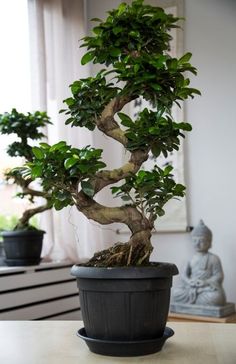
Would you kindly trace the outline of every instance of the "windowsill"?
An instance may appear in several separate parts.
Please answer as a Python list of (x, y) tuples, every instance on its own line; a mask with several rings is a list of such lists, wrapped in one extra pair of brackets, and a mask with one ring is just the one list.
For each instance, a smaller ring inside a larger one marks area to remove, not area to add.
[(4, 261), (5, 257), (3, 256), (1, 257), (0, 258), (0, 274), (12, 273), (16, 272), (25, 271), (29, 271), (36, 270), (36, 271), (54, 268), (58, 267), (59, 268), (63, 266), (67, 266), (69, 267), (73, 265), (73, 262), (69, 261), (70, 260), (59, 261), (43, 262), (43, 261), (38, 265), (14, 267), (15, 266), (7, 266), (5, 262)]

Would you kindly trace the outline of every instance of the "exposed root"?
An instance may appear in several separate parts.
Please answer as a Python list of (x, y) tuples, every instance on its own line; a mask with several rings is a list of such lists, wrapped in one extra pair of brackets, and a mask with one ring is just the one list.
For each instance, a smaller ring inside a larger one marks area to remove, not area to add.
[(130, 266), (147, 265), (149, 262), (149, 258), (153, 249), (151, 244), (139, 244), (135, 246), (131, 245), (128, 241), (128, 243), (118, 243), (108, 249), (95, 253), (93, 257), (85, 264), (82, 264), (86, 266), (101, 267), (107, 267), (126, 266)]
[(132, 246), (131, 244), (130, 248), (128, 260), (127, 265), (130, 265), (132, 253)]

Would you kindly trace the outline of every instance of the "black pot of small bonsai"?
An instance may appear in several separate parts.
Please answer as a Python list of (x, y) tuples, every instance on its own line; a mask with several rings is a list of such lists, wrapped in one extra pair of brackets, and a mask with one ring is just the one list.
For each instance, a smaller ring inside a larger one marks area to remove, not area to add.
[[(179, 19), (165, 13), (161, 8), (144, 5), (142, 0), (136, 0), (130, 5), (123, 3), (116, 9), (109, 12), (109, 16), (104, 22), (98, 19), (93, 19), (99, 23), (93, 30), (94, 34), (84, 38), (84, 44), (88, 49), (81, 62), (85, 64), (90, 61), (110, 66), (109, 71), (101, 70), (96, 76), (76, 81), (71, 85), (72, 97), (65, 100), (68, 110), (61, 110), (70, 116), (65, 123), (75, 127), (87, 127), (90, 131), (96, 128), (122, 145), (130, 154), (130, 160), (119, 168), (112, 170), (104, 170), (105, 164), (100, 161), (102, 150), (87, 146), (81, 149), (73, 148), (62, 141), (53, 146), (45, 145), (39, 146), (40, 156), (30, 167), (39, 169), (38, 177), (42, 177), (43, 185), (51, 188), (54, 206), (58, 209), (74, 204), (81, 213), (100, 224), (122, 223), (127, 225), (131, 232), (131, 238), (125, 243), (117, 243), (110, 248), (96, 253), (86, 264), (73, 266), (72, 274), (77, 277), (84, 327), (78, 332), (93, 352), (107, 355), (126, 356), (149, 354), (160, 350), (166, 339), (174, 334), (171, 329), (166, 328), (172, 278), (178, 271), (174, 264), (149, 262), (153, 249), (151, 238), (155, 220), (164, 214), (163, 206), (171, 199), (184, 196), (185, 187), (175, 182), (171, 173), (172, 168), (169, 164), (163, 169), (157, 166), (150, 170), (141, 170), (142, 164), (151, 156), (157, 158), (161, 153), (166, 157), (174, 150), (178, 150), (185, 131), (191, 131), (191, 126), (187, 123), (174, 121), (171, 112), (173, 105), (200, 93), (197, 89), (189, 88), (189, 80), (186, 76), (187, 71), (196, 74), (196, 69), (188, 62), (192, 55), (188, 52), (179, 59), (169, 56), (170, 29), (174, 27)], [(111, 188), (113, 195), (124, 200), (127, 204), (114, 207), (106, 207), (95, 200), (95, 195), (108, 185), (116, 185)], [(141, 96), (152, 105), (152, 109), (144, 108), (135, 121), (122, 111), (123, 107)], [(114, 78), (110, 81), (106, 80), (111, 73)]]
[[(35, 188), (32, 184), (35, 172), (36, 174), (38, 169), (32, 170), (32, 177), (30, 177), (24, 167), (18, 167), (5, 172), (5, 177), (7, 182), (16, 184), (20, 190), (16, 196), (20, 198), (28, 198), (32, 206), (28, 209), (24, 211), (13, 230), (1, 232), (6, 257), (5, 262), (11, 266), (34, 265), (39, 263), (42, 249), (43, 237), (45, 232), (36, 228), (30, 223), (30, 219), (37, 214), (51, 208), (49, 193), (44, 190)], [(14, 108), (10, 113), (5, 113), (0, 116), (0, 132), (3, 134), (15, 134), (19, 139), (8, 146), (7, 153), (12, 157), (22, 157), (24, 161), (29, 163), (33, 161), (34, 155), (31, 147), (29, 141), (41, 140), (44, 136), (40, 129), (44, 127), (51, 122), (45, 112), (39, 112), (24, 114), (20, 113)], [(46, 200), (45, 204), (37, 206), (33, 206), (36, 197), (40, 197)]]

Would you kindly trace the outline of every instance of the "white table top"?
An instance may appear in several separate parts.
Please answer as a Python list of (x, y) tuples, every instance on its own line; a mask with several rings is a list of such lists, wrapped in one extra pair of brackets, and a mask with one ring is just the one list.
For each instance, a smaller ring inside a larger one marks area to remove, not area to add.
[(82, 322), (76, 321), (0, 321), (0, 364), (7, 364), (112, 364), (125, 363), (174, 364), (236, 364), (236, 324), (188, 323), (171, 322), (167, 325), (175, 330), (175, 335), (166, 342), (161, 352), (147, 356), (127, 358), (118, 358), (98, 355), (91, 353), (84, 342), (76, 336), (76, 331), (82, 326)]

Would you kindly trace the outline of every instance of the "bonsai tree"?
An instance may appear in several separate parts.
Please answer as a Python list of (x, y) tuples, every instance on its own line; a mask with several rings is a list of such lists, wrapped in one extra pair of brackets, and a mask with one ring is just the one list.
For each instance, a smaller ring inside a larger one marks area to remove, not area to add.
[[(91, 62), (100, 64), (105, 67), (94, 76), (76, 81), (70, 86), (73, 95), (64, 101), (68, 108), (63, 111), (68, 117), (66, 124), (76, 128), (85, 127), (92, 131), (96, 128), (122, 145), (130, 154), (129, 161), (117, 169), (107, 170), (102, 159), (102, 150), (87, 146), (81, 149), (74, 148), (62, 141), (52, 146), (44, 143), (32, 150), (36, 159), (28, 165), (32, 172), (32, 176), (41, 178), (43, 187), (51, 193), (53, 206), (58, 210), (68, 205), (73, 205), (88, 218), (101, 224), (122, 223), (129, 227), (131, 234), (130, 239), (125, 243), (116, 243), (110, 248), (96, 253), (87, 264), (93, 266), (114, 266), (147, 265), (152, 251), (151, 237), (155, 220), (164, 214), (164, 206), (170, 199), (184, 196), (185, 187), (175, 182), (171, 173), (172, 167), (168, 165), (163, 169), (156, 165), (152, 170), (140, 169), (150, 155), (157, 157), (162, 154), (166, 157), (171, 151), (179, 149), (180, 141), (186, 131), (191, 131), (191, 125), (185, 122), (172, 120), (172, 106), (193, 96), (201, 92), (189, 86), (190, 81), (185, 72), (196, 74), (196, 70), (189, 62), (192, 53), (187, 53), (178, 59), (170, 56), (169, 51), (171, 37), (169, 31), (176, 26), (179, 19), (170, 14), (166, 14), (163, 9), (143, 4), (143, 0), (134, 0), (130, 6), (122, 2), (117, 9), (109, 11), (107, 20), (91, 19), (98, 23), (93, 29), (93, 35), (84, 37), (82, 47), (87, 47), (88, 51), (82, 58), (82, 65)], [(110, 185), (114, 196), (124, 200), (125, 204), (113, 207), (104, 206), (96, 201), (96, 195), (105, 187)], [(122, 111), (123, 107), (139, 97), (144, 98), (152, 107), (142, 110), (135, 121)]]
[[(0, 133), (9, 135), (14, 134), (18, 137), (18, 141), (15, 141), (8, 146), (7, 152), (10, 157), (22, 157), (25, 162), (32, 162), (34, 157), (32, 146), (29, 144), (29, 140), (33, 141), (40, 140), (45, 136), (41, 131), (42, 128), (51, 123), (46, 113), (37, 111), (34, 113), (23, 114), (18, 112), (15, 108), (9, 113), (0, 114)], [(18, 168), (14, 168), (6, 172), (5, 175), (7, 181), (12, 181), (22, 190), (16, 195), (21, 198), (28, 198), (31, 203), (35, 203), (35, 197), (41, 197), (46, 200), (45, 204), (25, 210), (15, 225), (14, 230), (25, 230), (34, 229), (34, 227), (30, 225), (29, 220), (36, 214), (51, 208), (50, 197), (47, 191), (37, 190), (32, 186), (32, 184), (36, 170), (32, 169), (32, 177), (28, 178), (25, 174), (25, 168), (19, 167)]]

